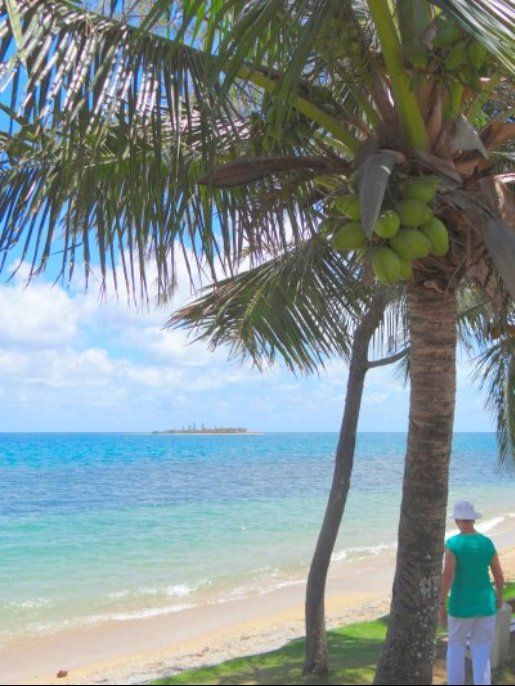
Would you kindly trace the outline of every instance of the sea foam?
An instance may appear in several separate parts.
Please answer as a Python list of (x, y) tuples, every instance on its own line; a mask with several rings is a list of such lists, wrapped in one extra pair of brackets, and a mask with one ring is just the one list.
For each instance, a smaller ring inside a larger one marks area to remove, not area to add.
[(347, 560), (354, 560), (363, 559), (370, 556), (376, 556), (386, 551), (393, 550), (396, 548), (396, 542), (390, 543), (382, 543), (371, 546), (360, 546), (350, 547), (332, 554), (331, 559), (333, 562), (337, 562)]

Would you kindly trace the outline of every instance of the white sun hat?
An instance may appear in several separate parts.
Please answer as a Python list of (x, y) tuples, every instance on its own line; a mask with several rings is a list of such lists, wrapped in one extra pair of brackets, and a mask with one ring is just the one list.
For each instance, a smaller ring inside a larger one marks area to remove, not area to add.
[(481, 513), (475, 511), (473, 504), (468, 501), (460, 501), (455, 503), (452, 514), (450, 517), (456, 520), (476, 520), (481, 518)]

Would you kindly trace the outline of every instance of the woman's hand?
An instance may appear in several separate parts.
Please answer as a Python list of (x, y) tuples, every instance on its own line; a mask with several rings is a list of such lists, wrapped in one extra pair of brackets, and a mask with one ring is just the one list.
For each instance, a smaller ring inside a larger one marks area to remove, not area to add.
[(504, 577), (502, 569), (499, 558), (497, 554), (495, 554), (492, 559), (490, 566), (495, 583), (496, 595), (496, 605), (497, 609), (501, 609), (503, 602), (503, 597)]
[(447, 612), (445, 604), (440, 604), (439, 609), (439, 618), (440, 624), (444, 627), (448, 626), (447, 625)]

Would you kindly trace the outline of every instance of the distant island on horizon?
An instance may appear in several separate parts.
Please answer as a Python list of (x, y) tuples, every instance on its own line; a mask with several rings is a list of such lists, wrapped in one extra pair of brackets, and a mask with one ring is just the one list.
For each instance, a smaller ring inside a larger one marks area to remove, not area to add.
[(179, 429), (168, 429), (161, 431), (153, 431), (152, 434), (245, 434), (250, 433), (247, 428), (237, 427), (217, 427), (219, 426), (211, 427), (206, 427), (203, 423), (199, 428), (195, 423), (193, 425)]

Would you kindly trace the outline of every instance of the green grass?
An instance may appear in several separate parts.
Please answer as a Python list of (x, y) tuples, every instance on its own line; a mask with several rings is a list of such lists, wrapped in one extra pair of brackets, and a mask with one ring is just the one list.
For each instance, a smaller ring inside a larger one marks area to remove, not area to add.
[[(215, 666), (189, 670), (170, 677), (152, 682), (157, 685), (190, 684), (338, 684), (371, 684), (376, 664), (386, 633), (387, 617), (375, 621), (355, 623), (328, 632), (328, 642), (331, 670), (330, 676), (320, 680), (301, 676), (304, 657), (304, 639), (298, 639), (290, 642), (278, 650), (225, 661)], [(515, 664), (510, 664), (494, 681), (498, 684), (514, 684)], [(515, 582), (507, 584), (505, 591), (505, 598), (515, 597)]]
[(375, 666), (386, 632), (386, 620), (378, 620), (373, 622), (357, 623), (328, 632), (328, 646), (332, 671), (330, 677), (322, 682), (302, 679), (301, 675), (304, 657), (304, 640), (300, 639), (292, 641), (275, 651), (227, 661), (213, 667), (189, 670), (169, 678), (153, 682), (157, 684), (307, 684), (313, 683), (340, 684), (359, 684), (370, 683), (374, 674)]

